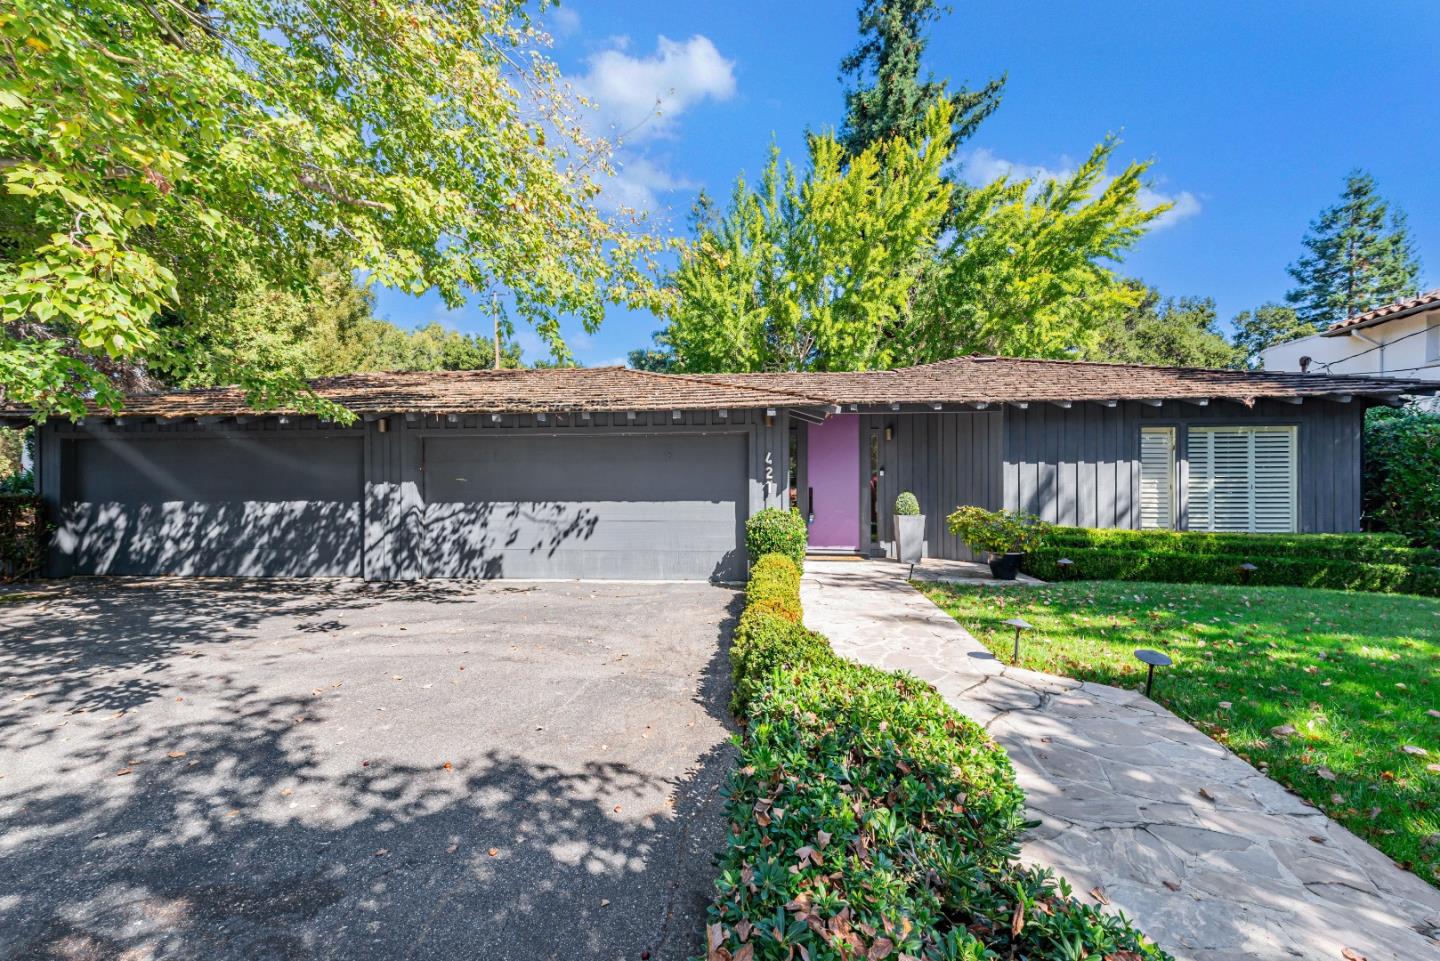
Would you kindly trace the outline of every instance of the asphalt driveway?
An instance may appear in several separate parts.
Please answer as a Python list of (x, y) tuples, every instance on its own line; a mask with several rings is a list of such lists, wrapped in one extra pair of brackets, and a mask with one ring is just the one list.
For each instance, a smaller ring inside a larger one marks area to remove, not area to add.
[(323, 583), (71, 581), (29, 600), (0, 604), (0, 959), (384, 959), (679, 959), (700, 950), (704, 910), (725, 828), (720, 790), (731, 762), (725, 652), (736, 592), (707, 585), (490, 584), (394, 586)]

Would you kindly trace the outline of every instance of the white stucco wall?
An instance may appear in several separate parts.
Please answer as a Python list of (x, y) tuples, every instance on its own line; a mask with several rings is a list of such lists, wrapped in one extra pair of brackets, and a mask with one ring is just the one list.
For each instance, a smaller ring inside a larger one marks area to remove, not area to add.
[(1408, 378), (1440, 381), (1440, 308), (1368, 327), (1341, 336), (1325, 337), (1317, 334), (1268, 348), (1261, 353), (1264, 369), (1285, 372), (1299, 372), (1301, 356), (1312, 357), (1310, 369), (1313, 373), (1390, 375)]

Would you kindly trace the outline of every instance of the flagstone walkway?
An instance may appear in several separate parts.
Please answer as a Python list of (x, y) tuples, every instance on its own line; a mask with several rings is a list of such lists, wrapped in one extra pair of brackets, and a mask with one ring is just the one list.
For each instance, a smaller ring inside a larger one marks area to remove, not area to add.
[(1345, 948), (1370, 961), (1436, 961), (1440, 956), (1440, 893), (1215, 742), (1138, 692), (1011, 668), (996, 661), (972, 635), (904, 581), (907, 568), (889, 561), (809, 561), (802, 587), (806, 624), (827, 636), (841, 655), (888, 669), (904, 669), (934, 684), (953, 706), (986, 726), (1011, 755), (1033, 819), (1042, 822), (1025, 837), (1021, 856), (1069, 879), (1080, 897), (1099, 899), (1122, 911), (1180, 961), (1346, 959)]

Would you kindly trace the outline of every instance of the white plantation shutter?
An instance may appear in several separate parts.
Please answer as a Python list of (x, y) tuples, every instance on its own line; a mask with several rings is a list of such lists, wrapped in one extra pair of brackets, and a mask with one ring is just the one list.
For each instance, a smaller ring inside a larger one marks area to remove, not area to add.
[(1174, 473), (1175, 429), (1171, 427), (1158, 428), (1142, 428), (1141, 433), (1141, 464), (1140, 527), (1147, 529), (1173, 529), (1175, 525)]
[(1275, 533), (1296, 531), (1296, 431), (1294, 427), (1210, 427), (1189, 429), (1189, 483), (1187, 500), (1189, 528), (1195, 530)]

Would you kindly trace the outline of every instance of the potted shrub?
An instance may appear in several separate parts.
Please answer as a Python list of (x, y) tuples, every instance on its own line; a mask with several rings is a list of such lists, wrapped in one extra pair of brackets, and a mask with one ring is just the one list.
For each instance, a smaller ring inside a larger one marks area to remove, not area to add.
[(1034, 515), (1008, 511), (991, 511), (975, 506), (963, 506), (947, 517), (948, 529), (963, 540), (971, 549), (985, 554), (994, 578), (1004, 580), (1013, 580), (1017, 576), (1024, 554), (1039, 545), (1051, 526)]
[(925, 516), (921, 513), (918, 500), (912, 492), (901, 492), (897, 498), (893, 510), (897, 552), (897, 558), (901, 563), (914, 564), (922, 561), (924, 544)]

